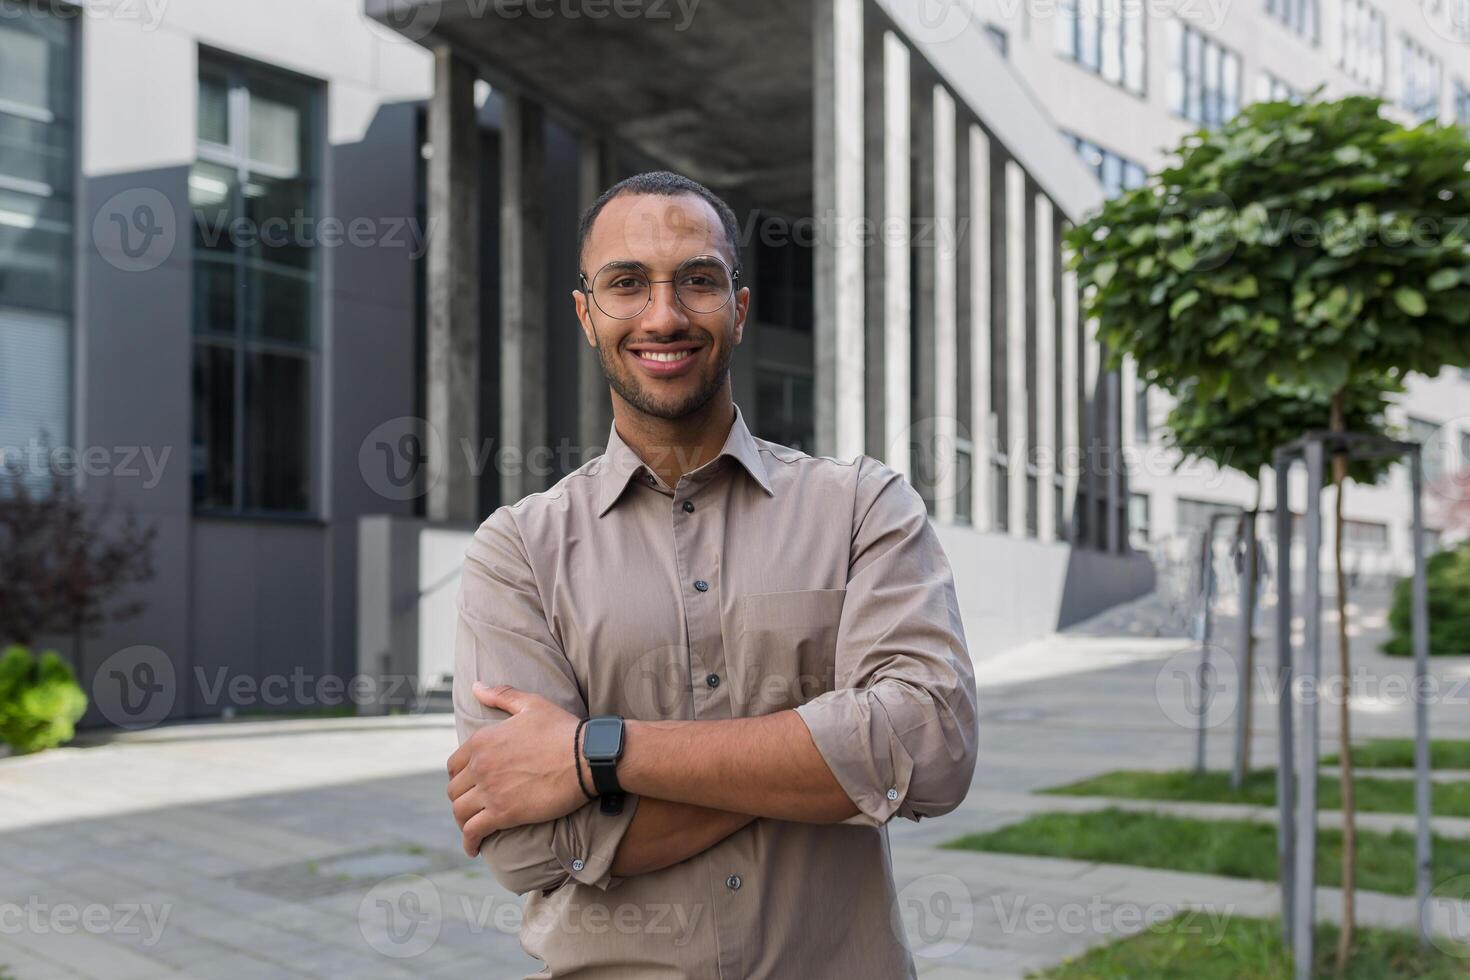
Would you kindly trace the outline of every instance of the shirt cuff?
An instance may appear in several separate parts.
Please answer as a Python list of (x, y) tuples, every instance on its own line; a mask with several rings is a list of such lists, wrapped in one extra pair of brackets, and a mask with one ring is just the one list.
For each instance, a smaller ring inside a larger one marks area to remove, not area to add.
[(878, 827), (885, 824), (904, 807), (913, 773), (913, 759), (894, 732), (881, 701), (858, 688), (828, 692), (794, 709), (807, 726), (817, 748), (843, 790), (858, 808), (859, 813), (840, 822), (849, 825)]
[(552, 852), (559, 864), (572, 880), (604, 890), (621, 883), (625, 879), (611, 875), (611, 867), (618, 848), (632, 821), (639, 799), (637, 795), (625, 794), (622, 812), (612, 815), (601, 813), (600, 800), (590, 801), (578, 810), (557, 821), (552, 838)]

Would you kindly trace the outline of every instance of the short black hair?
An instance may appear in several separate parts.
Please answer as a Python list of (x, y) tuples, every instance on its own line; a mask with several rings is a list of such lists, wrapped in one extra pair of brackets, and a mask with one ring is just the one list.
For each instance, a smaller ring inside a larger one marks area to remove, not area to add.
[(622, 194), (639, 194), (671, 197), (683, 194), (695, 195), (710, 204), (716, 212), (724, 228), (736, 270), (740, 268), (739, 225), (734, 211), (725, 201), (704, 185), (685, 176), (668, 171), (649, 171), (625, 179), (613, 185), (582, 213), (578, 228), (577, 254), (580, 265), (588, 236), (598, 216), (610, 201)]

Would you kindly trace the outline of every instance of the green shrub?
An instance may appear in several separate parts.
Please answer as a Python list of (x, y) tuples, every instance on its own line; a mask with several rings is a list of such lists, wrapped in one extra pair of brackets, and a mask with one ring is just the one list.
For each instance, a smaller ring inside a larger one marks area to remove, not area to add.
[[(1470, 654), (1470, 540), (1453, 549), (1440, 552), (1430, 557), (1426, 563), (1429, 621), (1429, 654), (1434, 655)], [(1405, 656), (1412, 655), (1412, 636), (1411, 617), (1412, 577), (1399, 580), (1395, 586), (1389, 617), (1391, 636), (1382, 647), (1386, 653)]]
[(19, 753), (29, 753), (65, 743), (73, 737), (76, 723), (86, 710), (87, 697), (75, 679), (69, 666), (53, 651), (43, 652), (38, 659), (22, 646), (9, 646), (0, 657), (0, 739)]

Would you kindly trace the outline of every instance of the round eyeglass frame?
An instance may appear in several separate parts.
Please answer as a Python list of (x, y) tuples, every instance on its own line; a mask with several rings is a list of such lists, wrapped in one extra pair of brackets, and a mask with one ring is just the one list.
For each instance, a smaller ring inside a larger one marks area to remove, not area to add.
[[(595, 292), (584, 273), (578, 273), (585, 294), (589, 296), (600, 312), (613, 319), (626, 320), (635, 318), (645, 312), (652, 303), (653, 293), (652, 286), (656, 284), (676, 282), (678, 271), (696, 260), (712, 260), (726, 270), (730, 280), (730, 289), (723, 302), (712, 310), (703, 311), (693, 309), (680, 297), (677, 285), (674, 289), (675, 300), (688, 311), (697, 315), (710, 315), (724, 309), (731, 301), (739, 288), (739, 280), (741, 272), (738, 268), (731, 270), (727, 264), (716, 255), (697, 255), (683, 261), (676, 269), (676, 277), (668, 280), (647, 280), (649, 287), (648, 295), (643, 306), (637, 312), (624, 316), (618, 316), (609, 312), (599, 303)], [(594, 279), (605, 269), (615, 263), (609, 262), (599, 269)]]

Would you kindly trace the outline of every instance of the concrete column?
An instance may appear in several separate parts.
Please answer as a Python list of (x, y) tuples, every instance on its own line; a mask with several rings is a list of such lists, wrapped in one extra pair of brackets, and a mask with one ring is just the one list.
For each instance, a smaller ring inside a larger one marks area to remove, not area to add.
[(972, 522), (976, 531), (990, 531), (994, 523), (993, 455), (995, 451), (990, 420), (992, 408), (991, 375), (990, 214), (990, 146), (988, 137), (979, 125), (972, 124), (968, 130), (970, 198), (968, 239), (970, 268), (971, 394), (970, 432), (975, 454), (972, 470)]
[(1028, 392), (1026, 373), (1026, 308), (1025, 173), (1015, 161), (1008, 160), (1005, 169), (1006, 205), (1007, 344), (1008, 359), (1007, 370), (1009, 427), (1007, 453), (1009, 461), (1009, 501), (1008, 526), (1010, 535), (1021, 539), (1027, 537), (1027, 511), (1028, 501), (1027, 462), (1029, 454), (1027, 426)]
[[(581, 342), (578, 366), (578, 432), (584, 461), (604, 449), (612, 421), (611, 398), (608, 384), (602, 373), (597, 351)], [(609, 149), (605, 141), (591, 134), (583, 134), (579, 146), (579, 171), (578, 204), (579, 214), (594, 203), (613, 181)], [(596, 269), (585, 269), (589, 278), (596, 274)]]
[(534, 475), (524, 463), (525, 455), (548, 443), (548, 375), (546, 359), (546, 215), (544, 178), (545, 143), (542, 107), (519, 94), (507, 94), (504, 99), (501, 151), (502, 446), (519, 452), (521, 459), (508, 458), (501, 476), (502, 502), (509, 505), (546, 487), (547, 477)]
[(1056, 540), (1055, 427), (1056, 394), (1055, 387), (1055, 308), (1053, 278), (1054, 243), (1053, 207), (1045, 194), (1036, 194), (1034, 201), (1034, 216), (1036, 247), (1036, 331), (1037, 467), (1038, 473), (1037, 520), (1039, 541), (1049, 542)]
[(1078, 362), (1079, 346), (1079, 299), (1076, 273), (1065, 268), (1062, 275), (1061, 315), (1062, 319), (1062, 353), (1063, 388), (1062, 393), (1063, 445), (1058, 457), (1062, 461), (1063, 484), (1063, 507), (1062, 524), (1069, 540), (1075, 540), (1075, 506), (1082, 458), (1079, 425), (1079, 366)]
[(864, 257), (859, 233), (864, 204), (863, 0), (818, 0), (815, 4), (814, 113), (814, 199), (819, 231), (814, 271), (816, 392), (815, 433), (818, 454), (850, 458), (864, 451)]
[(884, 111), (885, 135), (883, 150), (884, 190), (883, 226), (884, 234), (884, 420), (886, 436), (886, 464), (911, 478), (908, 432), (911, 422), (910, 359), (911, 303), (911, 253), (912, 249), (910, 172), (911, 168), (911, 142), (910, 51), (901, 39), (891, 32), (885, 32), (883, 44)]
[(865, 300), (864, 305), (864, 433), (865, 453), (876, 459), (886, 459), (888, 434), (884, 417), (885, 395), (886, 347), (884, 334), (886, 294), (885, 275), (886, 262), (882, 222), (885, 212), (885, 166), (884, 149), (886, 136), (884, 59), (886, 35), (880, 28), (873, 28), (871, 19), (864, 35), (878, 42), (864, 44), (864, 213), (868, 224), (876, 233), (864, 243)]
[(935, 423), (933, 430), (935, 517), (942, 521), (953, 522), (955, 518), (957, 425), (957, 267), (956, 174), (956, 120), (954, 99), (942, 85), (935, 85), (932, 94), (933, 131), (934, 267), (934, 387)]
[(437, 438), (426, 439), (427, 451), (441, 457), (430, 461), (429, 471), (440, 476), (428, 489), (427, 516), (438, 521), (476, 521), (483, 516), (478, 513), (478, 479), (463, 448), (479, 449), (480, 329), (479, 276), (480, 137), (473, 93), (477, 73), (470, 63), (455, 56), (447, 45), (434, 49), (434, 90), (429, 109), (428, 130), (432, 152), (428, 172), (428, 219), (435, 232), (427, 256), (427, 304), (426, 397), (428, 421)]
[(935, 210), (935, 125), (933, 88), (923, 67), (917, 66), (911, 80), (911, 149), (913, 160), (910, 233), (913, 237), (911, 336), (910, 405), (911, 422), (906, 441), (911, 447), (913, 468), (909, 480), (924, 501), (930, 514), (934, 514), (936, 465), (934, 453), (937, 409), (935, 397), (936, 355), (935, 331), (937, 251), (933, 234)]

